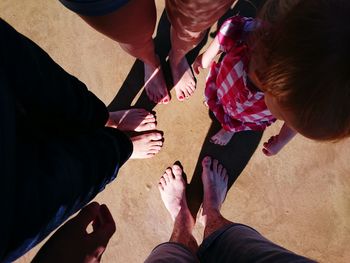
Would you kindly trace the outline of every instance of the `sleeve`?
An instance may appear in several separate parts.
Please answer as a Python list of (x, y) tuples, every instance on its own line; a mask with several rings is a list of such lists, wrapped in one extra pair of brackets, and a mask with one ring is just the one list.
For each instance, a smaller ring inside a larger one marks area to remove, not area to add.
[(244, 39), (246, 33), (251, 31), (254, 30), (256, 24), (254, 19), (240, 16), (237, 15), (230, 18), (225, 21), (220, 28), (220, 29), (217, 35), (219, 43), (220, 43), (220, 50), (227, 53), (230, 50), (236, 45), (236, 43)]
[(9, 81), (16, 98), (16, 107), (20, 109), (19, 115), (38, 128), (49, 129), (54, 132), (71, 133), (93, 129), (104, 126), (108, 118), (108, 112), (104, 103), (88, 90), (84, 83), (79, 80), (65, 71), (51, 59), (49, 55), (33, 42), (17, 32), (9, 25), (4, 21), (0, 19), (0, 32), (1, 36), (0, 53), (2, 60), (3, 69)]

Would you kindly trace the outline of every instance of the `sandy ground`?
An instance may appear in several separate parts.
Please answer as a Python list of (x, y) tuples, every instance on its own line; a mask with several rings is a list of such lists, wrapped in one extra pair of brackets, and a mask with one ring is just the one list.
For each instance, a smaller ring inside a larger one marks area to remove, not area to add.
[[(349, 262), (350, 258), (349, 246), (350, 240), (350, 182), (349, 178), (350, 166), (349, 159), (350, 140), (345, 140), (338, 143), (317, 143), (298, 135), (277, 157), (266, 158), (261, 151), (262, 143), (279, 130), (281, 123), (276, 123), (263, 134), (251, 133), (237, 135), (226, 149), (211, 146), (207, 139), (217, 128), (209, 117), (207, 109), (202, 105), (205, 76), (207, 72), (203, 71), (198, 77), (198, 88), (194, 96), (188, 101), (181, 103), (176, 100), (172, 90), (173, 101), (168, 105), (154, 107), (157, 113), (159, 130), (165, 131), (165, 142), (163, 150), (155, 158), (147, 160), (129, 161), (121, 170), (117, 179), (98, 195), (96, 200), (109, 206), (117, 223), (117, 231), (111, 240), (103, 258), (103, 262), (143, 262), (155, 245), (168, 240), (171, 230), (171, 220), (162, 204), (157, 188), (157, 183), (165, 168), (178, 159), (182, 162), (189, 181), (194, 186), (190, 188), (189, 199), (193, 200), (193, 207), (198, 206), (200, 190), (196, 184), (200, 170), (197, 162), (206, 152), (223, 161), (231, 173), (231, 184), (238, 177), (228, 194), (222, 212), (228, 219), (253, 226), (268, 238), (296, 252), (323, 262)], [(83, 81), (102, 100), (113, 108), (121, 108), (130, 102), (142, 84), (142, 65), (122, 51), (116, 43), (93, 30), (76, 15), (64, 8), (58, 1), (36, 0), (0, 0), (0, 15), (19, 31), (37, 43), (53, 57), (63, 68)], [(167, 32), (161, 26), (158, 31), (158, 45), (165, 58), (169, 43)], [(16, 262), (30, 262), (39, 245), (29, 253)], [(159, 20), (164, 9), (164, 1), (156, 1)], [(195, 234), (197, 241), (201, 241), (202, 227), (196, 227)], [(122, 100), (117, 96), (130, 96), (129, 100)]]

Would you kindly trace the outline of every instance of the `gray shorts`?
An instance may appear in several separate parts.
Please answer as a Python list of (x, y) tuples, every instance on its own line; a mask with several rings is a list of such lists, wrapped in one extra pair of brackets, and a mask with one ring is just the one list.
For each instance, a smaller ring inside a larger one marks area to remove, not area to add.
[(186, 247), (180, 244), (172, 242), (163, 243), (155, 248), (145, 262), (148, 263), (179, 263), (212, 262), (238, 262), (247, 263), (251, 262), (268, 263), (274, 262), (278, 263), (289, 262), (316, 262), (307, 258), (298, 255), (268, 240), (251, 227), (240, 224), (231, 224), (218, 230), (205, 239), (199, 248), (197, 255), (193, 255)]
[(88, 16), (100, 16), (105, 15), (117, 10), (128, 2), (130, 1), (128, 0), (59, 0), (63, 5), (72, 11), (78, 14)]

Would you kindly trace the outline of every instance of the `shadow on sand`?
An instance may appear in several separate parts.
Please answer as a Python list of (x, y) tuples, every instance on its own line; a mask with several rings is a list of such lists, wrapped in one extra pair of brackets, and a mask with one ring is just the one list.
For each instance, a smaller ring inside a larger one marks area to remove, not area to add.
[[(209, 129), (201, 150), (192, 179), (187, 188), (187, 197), (189, 206), (192, 213), (196, 215), (202, 201), (203, 192), (201, 180), (201, 175), (202, 171), (201, 162), (204, 157), (208, 155), (216, 159), (225, 166), (230, 175), (228, 189), (232, 186), (248, 162), (255, 151), (262, 137), (262, 132), (247, 131), (235, 134), (229, 143), (224, 147), (210, 143), (210, 139), (221, 127), (215, 117), (209, 113), (212, 123)], [(108, 107), (110, 111), (128, 109), (144, 85), (144, 78), (143, 63), (137, 59), (118, 93), (111, 103)], [(172, 82), (170, 68), (166, 59), (171, 46), (170, 41), (170, 24), (167, 18), (165, 11), (163, 11), (157, 30), (155, 41), (156, 51), (160, 58), (163, 71), (168, 87), (172, 87)], [(253, 17), (256, 15), (256, 11), (264, 1), (258, 0), (250, 1), (239, 1), (234, 8), (229, 10), (218, 22), (218, 27), (229, 17), (236, 14)], [(144, 89), (133, 107), (138, 108), (144, 108), (151, 112), (156, 105), (148, 99)], [(190, 65), (192, 63), (208, 40), (208, 30), (207, 34), (200, 44), (186, 56)], [(215, 33), (210, 35), (210, 39), (214, 37)]]

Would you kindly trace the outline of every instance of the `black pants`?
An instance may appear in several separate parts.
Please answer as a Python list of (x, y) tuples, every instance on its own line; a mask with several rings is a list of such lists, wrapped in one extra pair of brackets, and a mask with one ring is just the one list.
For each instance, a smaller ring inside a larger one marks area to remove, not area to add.
[(59, 66), (37, 45), (17, 32), (0, 18), (0, 163), (0, 199), (2, 203), (0, 222), (0, 261), (12, 261), (21, 256), (44, 238), (70, 216), (81, 208), (99, 193), (116, 175), (120, 167), (129, 158), (132, 151), (132, 144), (126, 135), (117, 130), (104, 127), (108, 117), (107, 108), (95, 95), (88, 91), (84, 84), (66, 72)]

